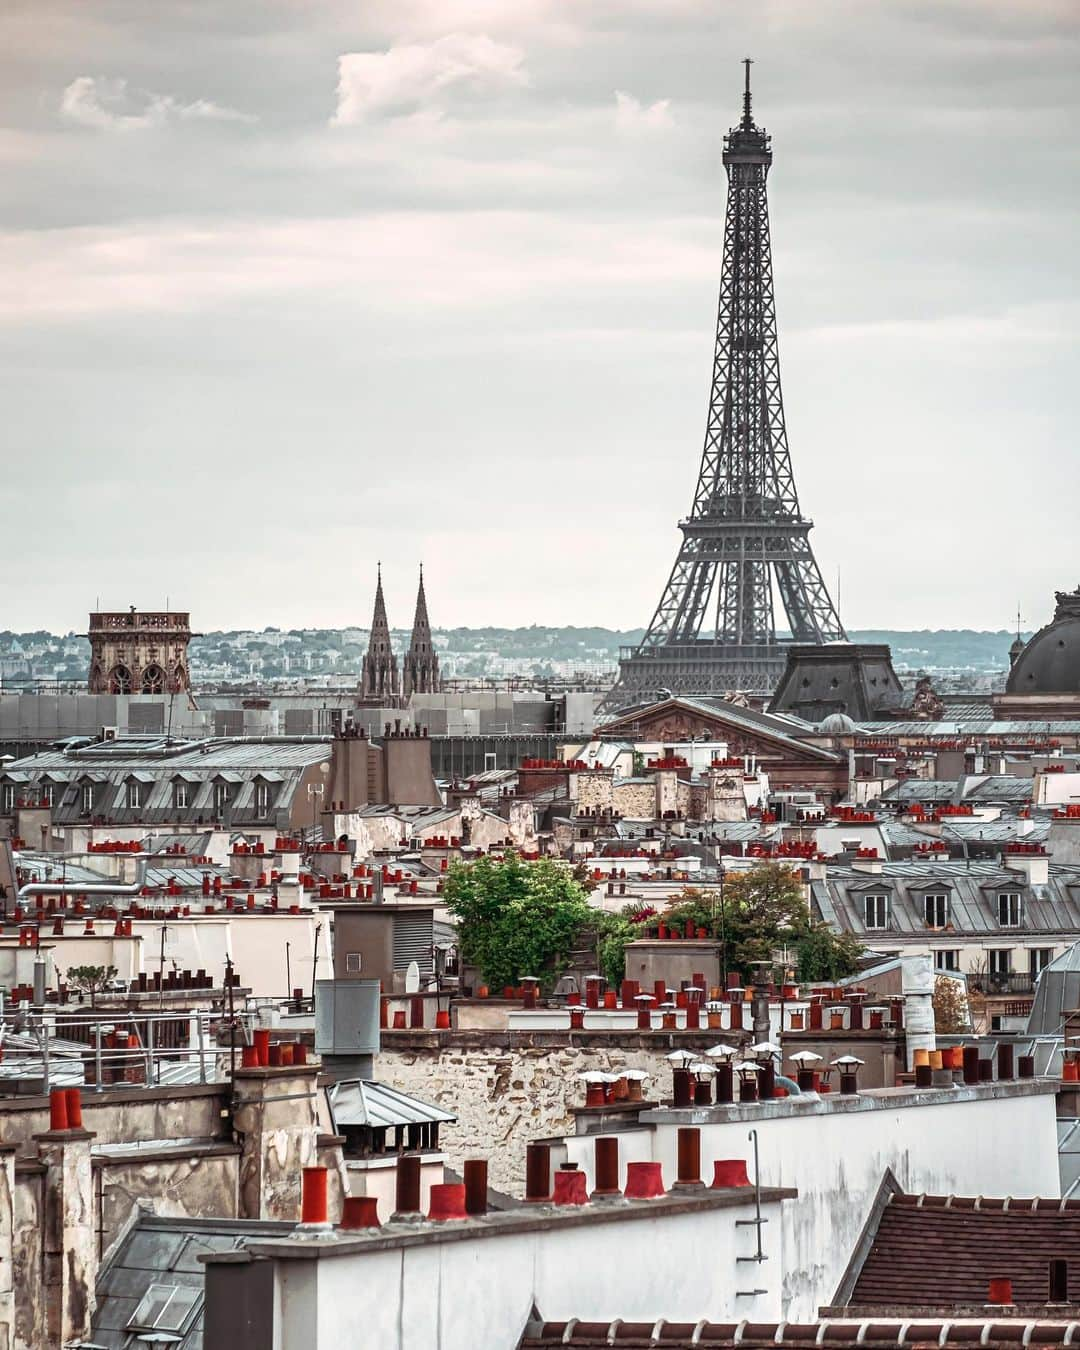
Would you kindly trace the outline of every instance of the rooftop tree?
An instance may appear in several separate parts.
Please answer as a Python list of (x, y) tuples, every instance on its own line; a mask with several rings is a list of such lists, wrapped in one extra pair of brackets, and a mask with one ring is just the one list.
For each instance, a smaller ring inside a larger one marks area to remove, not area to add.
[(565, 970), (577, 938), (595, 919), (584, 889), (567, 865), (555, 859), (525, 860), (512, 851), (501, 858), (483, 855), (473, 862), (452, 864), (445, 875), (443, 893), (449, 911), (457, 923), (461, 960), (477, 968), (487, 983), (496, 987), (519, 984), (524, 977), (534, 976), (551, 986)]

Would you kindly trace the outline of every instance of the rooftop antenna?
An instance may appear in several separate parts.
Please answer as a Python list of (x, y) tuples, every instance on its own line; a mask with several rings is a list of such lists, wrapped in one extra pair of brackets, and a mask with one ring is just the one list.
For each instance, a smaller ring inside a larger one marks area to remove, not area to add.
[(742, 128), (751, 129), (753, 125), (751, 106), (750, 68), (753, 63), (752, 59), (748, 57), (743, 60), (745, 71), (745, 77)]

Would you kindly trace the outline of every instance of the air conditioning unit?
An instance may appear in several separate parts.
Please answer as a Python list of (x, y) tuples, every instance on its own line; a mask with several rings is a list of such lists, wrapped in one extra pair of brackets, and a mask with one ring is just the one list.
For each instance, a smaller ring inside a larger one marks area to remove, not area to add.
[(112, 741), (118, 738), (118, 728), (114, 726), (102, 726), (99, 731), (98, 740), (101, 742)]

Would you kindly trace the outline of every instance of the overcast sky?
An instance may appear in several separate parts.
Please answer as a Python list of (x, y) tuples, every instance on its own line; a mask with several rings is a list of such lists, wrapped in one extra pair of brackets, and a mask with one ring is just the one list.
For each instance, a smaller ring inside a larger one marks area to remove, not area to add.
[(796, 477), (814, 548), (849, 627), (1007, 627), (1019, 602), (1027, 628), (1047, 621), (1055, 588), (1080, 584), (1077, 508), (1080, 5), (1069, 0), (356, 0), (6, 0), (0, 10), (0, 378), (3, 414), (2, 627), (80, 629), (93, 604), (189, 607), (197, 628), (368, 624), (377, 558), (382, 558), (391, 623), (409, 624), (421, 558), (434, 624), (647, 624), (672, 563), (700, 458), (712, 355), (725, 193), (721, 136), (738, 116), (742, 56), (754, 57), (755, 114), (775, 138), (770, 193), (784, 394)]

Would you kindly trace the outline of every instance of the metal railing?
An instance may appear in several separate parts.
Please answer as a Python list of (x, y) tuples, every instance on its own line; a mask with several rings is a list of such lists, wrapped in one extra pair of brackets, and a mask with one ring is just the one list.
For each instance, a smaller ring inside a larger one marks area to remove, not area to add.
[[(221, 1017), (204, 1010), (157, 1014), (98, 1012), (70, 1014), (51, 1009), (35, 1009), (12, 1014), (8, 1009), (0, 1023), (0, 1093), (5, 1082), (15, 1084), (22, 1080), (41, 1081), (41, 1091), (48, 1093), (53, 1086), (81, 1085), (91, 1091), (104, 1091), (106, 1087), (127, 1085), (152, 1087), (223, 1081), (228, 1075), (230, 1046), (221, 1047), (211, 1033), (211, 1019)], [(237, 1015), (237, 1046), (250, 1040), (250, 1018)]]

